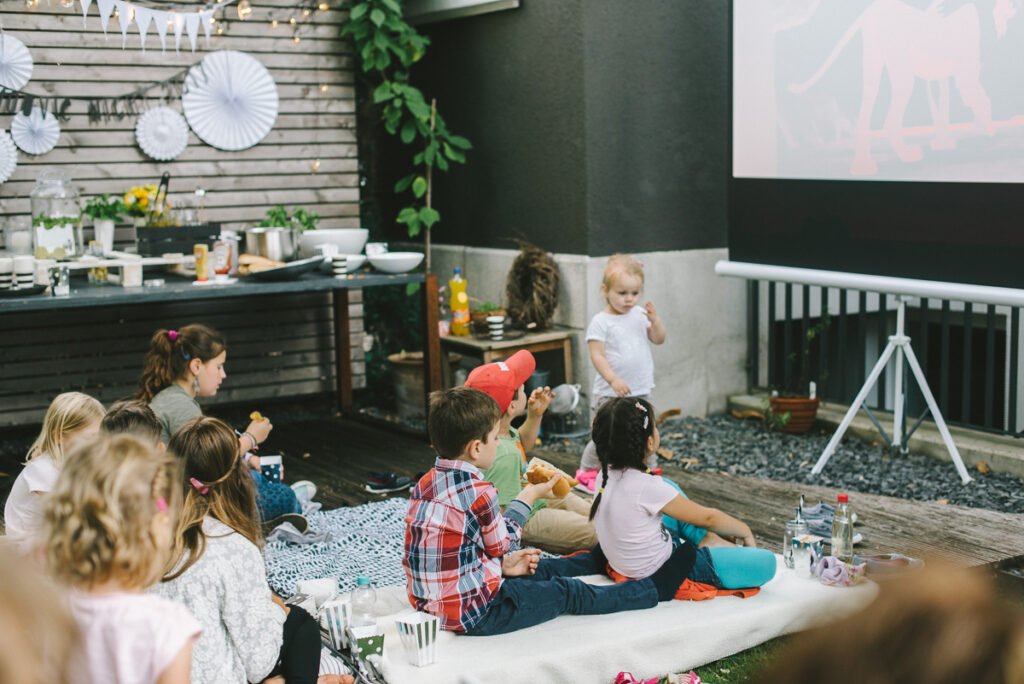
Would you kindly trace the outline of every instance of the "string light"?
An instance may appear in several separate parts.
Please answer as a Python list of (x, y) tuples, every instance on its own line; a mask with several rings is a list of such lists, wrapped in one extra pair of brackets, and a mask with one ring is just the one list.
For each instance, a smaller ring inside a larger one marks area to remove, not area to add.
[(308, 8), (304, 8), (302, 13), (304, 17), (307, 17), (311, 14), (311, 10)]
[(328, 90), (328, 85), (326, 84), (321, 84), (320, 87), (320, 91), (325, 94)]
[(31, 10), (31, 9), (35, 9), (38, 5), (39, 4), (39, 0), (26, 0), (26, 7)]
[(318, 7), (319, 10), (325, 12), (329, 10), (329, 4), (325, 2), (321, 2)]
[(75, 0), (60, 0), (60, 3), (62, 7), (67, 8), (71, 8), (74, 4)]
[(271, 20), (271, 27), (273, 28), (277, 28), (279, 24), (278, 18), (277, 20), (276, 18)]
[(316, 159), (311, 162), (311, 169), (312, 173), (316, 173), (320, 170), (321, 163), (320, 159)]
[(293, 42), (297, 44), (301, 41), (301, 39), (297, 31), (293, 36)]
[(221, 26), (218, 26), (216, 31), (216, 35), (220, 36), (224, 34), (224, 28), (221, 24)]
[(295, 25), (297, 22), (297, 21), (296, 17), (293, 16), (289, 18), (289, 22), (291, 25)]
[(244, 20), (248, 19), (252, 14), (253, 10), (249, 0), (239, 0), (236, 8), (239, 19)]

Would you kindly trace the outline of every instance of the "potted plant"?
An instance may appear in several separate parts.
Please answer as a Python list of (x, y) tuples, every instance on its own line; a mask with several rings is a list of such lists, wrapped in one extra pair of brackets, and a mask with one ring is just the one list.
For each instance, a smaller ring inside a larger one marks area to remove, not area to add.
[(124, 214), (132, 218), (136, 227), (145, 226), (153, 205), (156, 201), (157, 191), (157, 185), (132, 186), (122, 197), (122, 202), (125, 209)]
[(506, 308), (488, 301), (481, 301), (470, 298), (471, 302), (477, 302), (471, 309), (471, 325), (474, 331), (478, 333), (487, 333), (488, 329), (488, 325), (487, 318), (491, 316), (507, 316)]
[[(811, 357), (818, 349), (818, 345), (821, 335), (830, 325), (830, 318), (827, 309), (815, 324), (809, 327), (801, 342), (799, 365), (799, 372), (794, 383), (781, 389), (773, 390), (768, 400), (767, 423), (770, 427), (792, 434), (802, 434), (808, 432), (815, 423), (820, 401), (817, 395), (818, 384), (826, 380), (826, 374), (822, 373), (816, 382), (811, 379)], [(786, 360), (787, 365), (796, 361), (796, 353), (792, 353)]]
[(121, 199), (104, 194), (87, 201), (82, 212), (93, 219), (95, 238), (99, 243), (105, 255), (113, 251), (114, 225), (119, 218), (126, 213), (126, 207)]

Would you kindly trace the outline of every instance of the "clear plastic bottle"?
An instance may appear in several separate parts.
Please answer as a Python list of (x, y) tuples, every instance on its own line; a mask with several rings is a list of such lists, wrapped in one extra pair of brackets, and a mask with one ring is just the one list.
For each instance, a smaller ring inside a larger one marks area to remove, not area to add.
[(847, 563), (852, 562), (853, 556), (853, 522), (847, 493), (837, 495), (837, 502), (833, 517), (831, 543), (831, 555)]
[(460, 268), (454, 268), (453, 278), (449, 281), (450, 305), (452, 316), (450, 327), (451, 334), (457, 336), (465, 336), (469, 334), (470, 312), (469, 301), (467, 291), (467, 281), (463, 278)]
[(376, 613), (376, 603), (377, 595), (370, 578), (365, 576), (359, 576), (357, 580), (357, 586), (352, 594), (351, 601), (352, 605), (350, 623), (351, 627), (376, 626), (377, 622)]

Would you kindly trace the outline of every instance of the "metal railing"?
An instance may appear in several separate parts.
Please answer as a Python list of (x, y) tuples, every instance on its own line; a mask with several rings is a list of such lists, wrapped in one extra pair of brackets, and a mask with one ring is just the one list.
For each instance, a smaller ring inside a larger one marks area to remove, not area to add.
[[(896, 296), (882, 293), (766, 281), (748, 280), (748, 383), (751, 389), (806, 392), (805, 380), (815, 381), (820, 399), (850, 405), (895, 327)], [(944, 417), (951, 424), (1021, 437), (1024, 432), (1024, 423), (1020, 361), (1021, 343), (1020, 307), (914, 297), (907, 306), (907, 333)], [(891, 363), (866, 401), (868, 409), (893, 411), (895, 373)], [(925, 401), (913, 382), (904, 393), (907, 398), (907, 415), (919, 425), (926, 416)]]

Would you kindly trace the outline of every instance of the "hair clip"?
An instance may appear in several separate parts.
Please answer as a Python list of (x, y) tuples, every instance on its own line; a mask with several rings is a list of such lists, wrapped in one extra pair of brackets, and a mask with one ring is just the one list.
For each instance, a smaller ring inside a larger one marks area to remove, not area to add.
[(167, 510), (168, 506), (166, 499), (163, 497), (158, 497), (155, 502), (156, 507), (159, 512), (164, 512)]
[(190, 482), (194, 489), (198, 490), (200, 494), (204, 496), (208, 494), (209, 490), (208, 486), (196, 478), (194, 477), (190, 477)]
[(634, 405), (640, 411), (644, 413), (647, 413), (647, 409), (640, 401), (636, 401)]
[(178, 338), (179, 334), (177, 330), (168, 330), (167, 335), (171, 342), (175, 342)]

